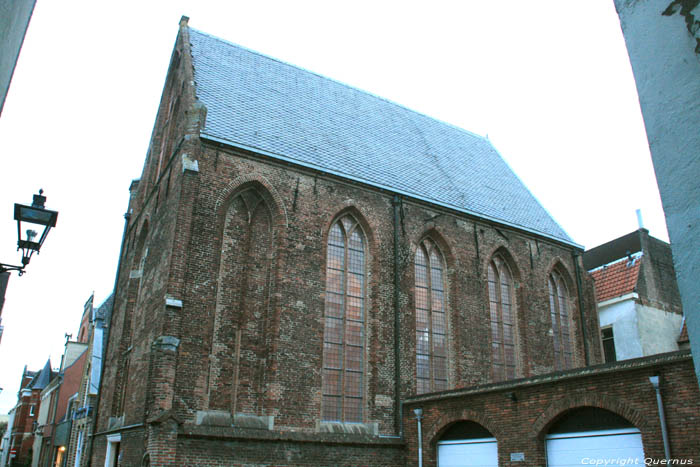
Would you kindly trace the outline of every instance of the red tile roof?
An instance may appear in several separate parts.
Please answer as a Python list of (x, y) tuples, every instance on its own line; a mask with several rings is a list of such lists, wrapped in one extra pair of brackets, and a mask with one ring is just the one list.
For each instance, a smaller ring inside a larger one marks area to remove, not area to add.
[(596, 299), (598, 303), (634, 292), (636, 287), (638, 278), (641, 261), (642, 257), (636, 257), (632, 263), (627, 258), (614, 262), (592, 271), (591, 274), (594, 280), (596, 291)]

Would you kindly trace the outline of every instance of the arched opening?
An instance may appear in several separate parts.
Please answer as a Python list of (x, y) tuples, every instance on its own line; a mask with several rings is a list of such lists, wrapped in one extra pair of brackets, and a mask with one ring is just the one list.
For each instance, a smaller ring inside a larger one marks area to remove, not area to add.
[(364, 416), (364, 373), (366, 294), (366, 241), (361, 227), (352, 215), (344, 215), (330, 227), (327, 243), (326, 283), (325, 298), (322, 381), (322, 421), (362, 423)]
[(582, 465), (585, 459), (638, 459), (642, 461), (644, 457), (641, 435), (640, 431), (626, 419), (614, 413), (604, 409), (593, 407), (580, 407), (567, 412), (551, 426), (545, 438), (546, 443), (547, 463), (548, 467), (557, 466)]
[(502, 381), (516, 378), (518, 374), (517, 329), (517, 304), (515, 298), (515, 284), (514, 275), (504, 255), (499, 252), (495, 254), (489, 264), (487, 280), (489, 301), (492, 356), (492, 375), (493, 381)]
[(498, 466), (498, 456), (497, 441), (493, 434), (481, 425), (472, 421), (459, 421), (448, 428), (440, 438), (437, 444), (438, 456), (438, 467)]
[(443, 257), (436, 245), (430, 238), (426, 238), (418, 246), (415, 257), (415, 310), (416, 332), (416, 394), (446, 390), (448, 386), (448, 338), (448, 329), (446, 315), (446, 291)]

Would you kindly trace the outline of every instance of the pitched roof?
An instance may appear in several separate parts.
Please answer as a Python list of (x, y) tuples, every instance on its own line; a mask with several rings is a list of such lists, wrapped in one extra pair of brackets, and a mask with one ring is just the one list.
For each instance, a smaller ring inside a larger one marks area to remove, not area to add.
[(108, 322), (112, 310), (114, 298), (113, 294), (110, 295), (98, 308), (93, 311), (94, 315), (93, 319), (100, 319)]
[(570, 244), (575, 244), (521, 182), (487, 139), (413, 111), (381, 98), (189, 28), (189, 33), (194, 69), (196, 97), (207, 107), (206, 121), (201, 131), (202, 137), (354, 180), (532, 232)]
[(634, 292), (636, 288), (642, 257), (638, 256), (631, 261), (625, 258), (591, 271), (591, 274), (595, 283), (596, 299), (598, 303)]
[(43, 369), (34, 377), (33, 381), (30, 385), (32, 389), (43, 389), (50, 383), (53, 378), (54, 373), (51, 368), (50, 358), (46, 363)]

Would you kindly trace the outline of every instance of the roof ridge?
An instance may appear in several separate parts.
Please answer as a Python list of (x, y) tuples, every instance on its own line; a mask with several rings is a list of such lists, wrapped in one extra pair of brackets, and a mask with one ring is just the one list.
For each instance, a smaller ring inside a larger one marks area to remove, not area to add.
[(480, 139), (492, 145), (491, 140), (484, 136), (458, 126), (454, 124), (426, 114), (399, 103), (387, 98), (336, 79), (308, 69), (249, 48), (195, 28), (187, 26), (189, 30), (224, 43), (230, 46), (244, 50), (249, 53), (259, 56), (296, 69), (335, 83), (348, 89), (380, 100), (408, 111), (418, 116), (432, 120), (451, 127), (455, 129)]

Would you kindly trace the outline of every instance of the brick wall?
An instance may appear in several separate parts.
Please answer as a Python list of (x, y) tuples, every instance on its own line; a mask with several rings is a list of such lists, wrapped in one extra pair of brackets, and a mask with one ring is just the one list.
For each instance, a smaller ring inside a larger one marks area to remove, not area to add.
[[(366, 239), (366, 275), (363, 392), (363, 420), (368, 425), (377, 424), (379, 434), (396, 435), (394, 321), (394, 213), (392, 193), (268, 159), (263, 156), (198, 139), (206, 110), (196, 103), (190, 83), (192, 79), (185, 28), (177, 44), (142, 177), (130, 196), (129, 217), (112, 318), (99, 406), (98, 433), (162, 419), (167, 413), (182, 426), (196, 426), (200, 412), (215, 411), (274, 417), (275, 433), (301, 432), (320, 437), (326, 247), (329, 228), (342, 214), (350, 214), (359, 223)], [(553, 268), (561, 273), (568, 289), (575, 366), (602, 361), (591, 281), (583, 272), (579, 289), (573, 247), (474, 217), (403, 198), (398, 229), (400, 397), (416, 393), (414, 261), (417, 246), (427, 235), (439, 246), (446, 265), (447, 296), (448, 384), (452, 389), (491, 382), (491, 342), (486, 275), (489, 261), (497, 251), (507, 259), (515, 277), (517, 373), (521, 378), (550, 372), (555, 368), (547, 279)], [(173, 442), (151, 440), (151, 431), (145, 433), (153, 466), (164, 450), (177, 448)], [(281, 442), (275, 452), (295, 452), (321, 444)], [(177, 456), (193, 440), (178, 441)], [(104, 447), (95, 447), (95, 459), (104, 458)], [(358, 438), (356, 446), (345, 446), (349, 453), (365, 445)], [(242, 441), (228, 440), (223, 453)], [(123, 449), (143, 450), (124, 443)]]
[(227, 466), (264, 465), (307, 466), (311, 465), (356, 466), (396, 466), (405, 464), (405, 452), (403, 443), (397, 439), (381, 439), (371, 438), (347, 440), (340, 436), (327, 436), (306, 437), (298, 435), (272, 436), (265, 437), (232, 429), (219, 429), (214, 432), (210, 430), (205, 434), (194, 430), (180, 432), (177, 443), (177, 465), (186, 466)]
[(677, 283), (671, 249), (669, 244), (650, 236), (645, 229), (639, 229), (643, 250), (646, 256), (642, 261), (637, 290), (643, 304), (656, 307), (669, 312), (682, 313), (681, 299)]
[[(655, 391), (649, 381), (649, 376), (660, 375), (660, 385), (669, 435), (672, 458), (682, 460), (687, 464), (700, 462), (700, 392), (694, 375), (691, 358), (688, 352), (677, 352), (599, 366), (583, 370), (574, 370), (516, 382), (473, 389), (449, 395), (409, 399), (405, 405), (404, 419), (408, 452), (406, 465), (417, 465), (417, 425), (412, 410), (420, 406), (424, 411), (423, 428), (424, 466), (437, 466), (437, 444), (442, 434), (454, 423), (461, 420), (473, 421), (482, 425), (496, 437), (498, 442), (499, 462), (500, 466), (545, 465), (545, 447), (544, 438), (550, 426), (569, 410), (581, 407), (599, 407), (613, 412), (625, 418), (641, 431), (645, 457), (658, 460), (665, 458)], [(510, 453), (525, 453), (525, 462), (510, 462)], [(515, 395), (516, 401), (511, 400), (510, 393)]]

